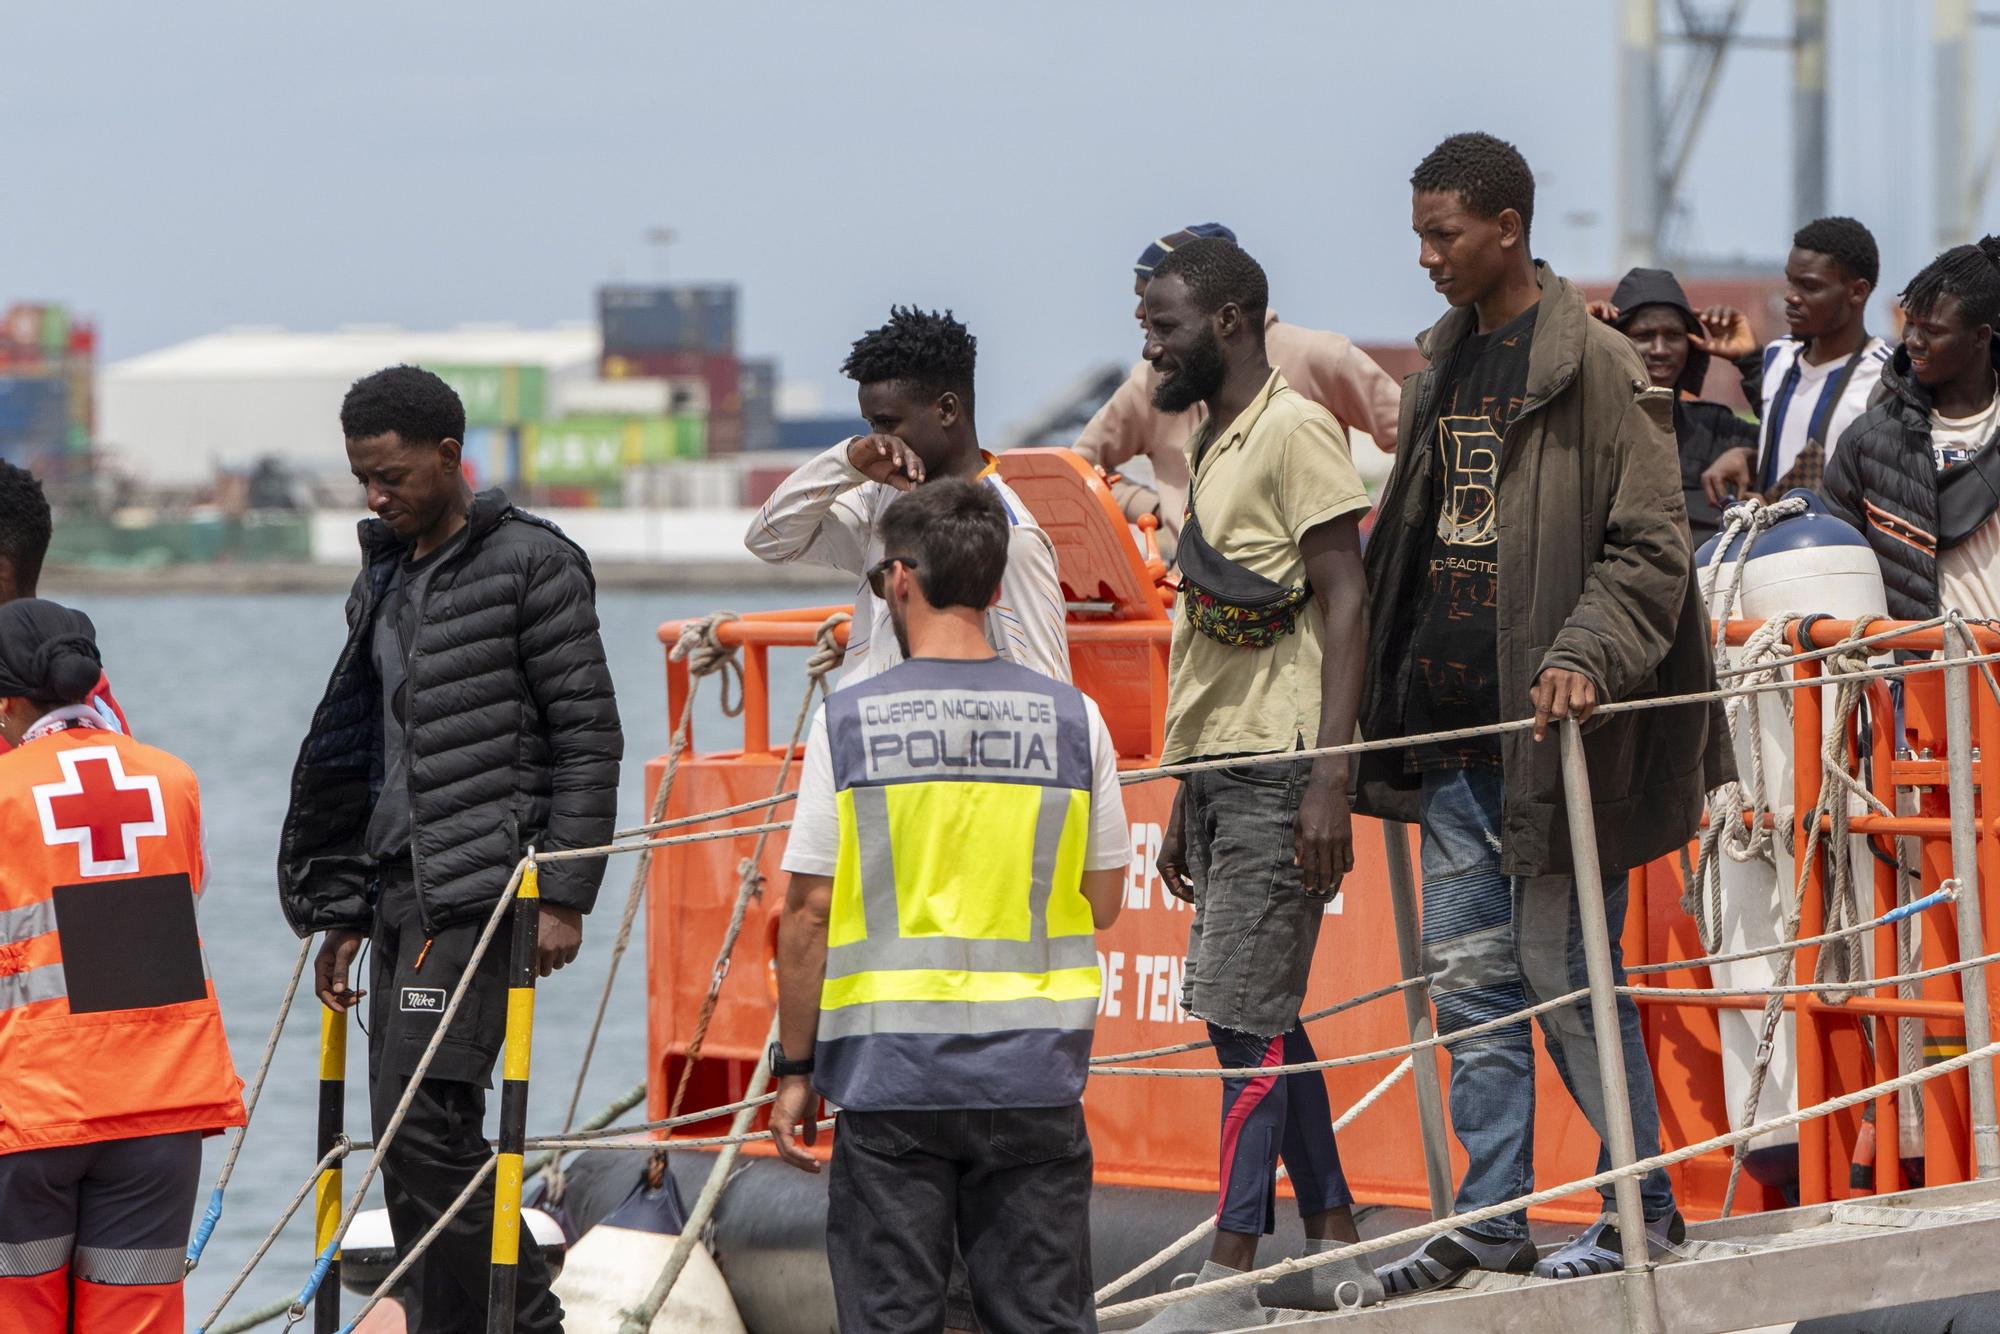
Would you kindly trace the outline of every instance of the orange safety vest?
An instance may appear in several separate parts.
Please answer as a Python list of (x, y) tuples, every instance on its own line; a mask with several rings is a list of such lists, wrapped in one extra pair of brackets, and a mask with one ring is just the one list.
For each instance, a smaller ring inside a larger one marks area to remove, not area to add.
[(190, 768), (173, 756), (114, 732), (74, 723), (0, 755), (0, 1072), (0, 1153), (243, 1125), (242, 1082), (235, 1072), (195, 927), (195, 904), (204, 871), (198, 786)]

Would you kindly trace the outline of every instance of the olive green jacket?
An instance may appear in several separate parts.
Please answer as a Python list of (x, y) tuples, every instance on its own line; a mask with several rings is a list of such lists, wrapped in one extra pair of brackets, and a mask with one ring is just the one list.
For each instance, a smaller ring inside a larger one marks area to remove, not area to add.
[[(1579, 289), (1538, 263), (1541, 291), (1522, 405), (1504, 433), (1498, 480), (1497, 664), (1502, 719), (1532, 715), (1529, 691), (1542, 670), (1559, 667), (1586, 675), (1603, 703), (1714, 689), (1707, 620), (1695, 584), (1669, 390), (1650, 388), (1639, 357), (1623, 334), (1590, 317)], [(1399, 454), (1379, 504), (1365, 556), (1371, 619), (1360, 727), (1370, 738), (1401, 736), (1411, 670), (1407, 653), (1424, 592), (1431, 545), (1430, 473), (1436, 465), (1438, 404), (1452, 353), (1474, 327), (1474, 310), (1458, 307), (1417, 340), (1431, 366), (1404, 381)], [(1697, 828), (1706, 791), (1731, 776), (1733, 764), (1719, 706), (1692, 705), (1606, 716), (1587, 728), (1586, 742), (1600, 862), (1608, 873), (1638, 866), (1687, 842)], [(1522, 729), (1503, 735), (1502, 869), (1515, 876), (1566, 872), (1572, 867), (1557, 736), (1538, 744)], [(1359, 767), (1357, 812), (1410, 822), (1417, 819), (1418, 781), (1400, 750), (1367, 755)]]

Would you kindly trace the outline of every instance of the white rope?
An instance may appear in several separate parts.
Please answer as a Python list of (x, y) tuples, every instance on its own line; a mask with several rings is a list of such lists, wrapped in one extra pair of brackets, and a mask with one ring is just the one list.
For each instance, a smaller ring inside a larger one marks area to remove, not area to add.
[(313, 1190), (322, 1173), (353, 1150), (353, 1146), (342, 1136), (319, 1160), (239, 1271), (226, 1288), (216, 1303), (196, 1328), (196, 1334), (201, 1334), (211, 1326), (237, 1293)]
[(1948, 1075), (2000, 1054), (2000, 1042), (1995, 1042), (1919, 1070), (1753, 1125), (1617, 1168), (1461, 1214), (1454, 1215), (1328, 1251), (1278, 1262), (1271, 1266), (1100, 1309), (1100, 1320), (1139, 1315), (1194, 1297), (1238, 1291), (1288, 1274), (1335, 1263), (1374, 1251), (1423, 1241), (1433, 1236), (1674, 1165), (1716, 1150), (1726, 1148)]
[[(1163, 1068), (1132, 1066), (1094, 1066), (1092, 1075), (1133, 1076), (1169, 1078), (1251, 1078), (1339, 1068), (1369, 1063), (1439, 1047), (1446, 1047), (1479, 1035), (1516, 1024), (1582, 1000), (1590, 994), (1585, 987), (1451, 1033), (1353, 1055), (1272, 1066), (1221, 1068)], [(1863, 979), (1849, 982), (1733, 989), (1711, 988), (1615, 988), (1620, 994), (1693, 997), (1770, 996), (1782, 1012), (1782, 995), (1810, 991), (1847, 993), (1950, 974), (2000, 961), (1999, 952), (1906, 975)]]
[(343, 1334), (358, 1327), (379, 1302), (391, 1293), (404, 1276), (471, 1201), (474, 1195), (488, 1180), (497, 1166), (498, 1158), (489, 1156), (449, 1206), (406, 1253), (402, 1255), (392, 1270), (368, 1297), (356, 1313), (342, 1327)]
[[(666, 767), (654, 798), (645, 829), (659, 827), (675, 785), (681, 761), (690, 742), (693, 714), (701, 683), (707, 675), (724, 673), (724, 713), (728, 713), (726, 669), (741, 671), (732, 652), (722, 645), (716, 632), (721, 623), (738, 618), (734, 612), (720, 612), (685, 627), (669, 656), (689, 661), (690, 685), (671, 738)], [(574, 1123), (621, 962), (629, 944), (651, 868), (651, 848), (642, 851), (635, 864), (619, 926), (562, 1125), (566, 1133)], [(560, 1155), (554, 1155), (544, 1170), (546, 1196), (551, 1203), (561, 1202), (566, 1188)]]
[[(1093, 1298), (1099, 1305), (1152, 1272), (1215, 1230), (1217, 1222), (1212, 1214), (1195, 1227), (1136, 1267), (1097, 1290)], [(1373, 1105), (1414, 1068), (1414, 1057), (1405, 1057), (1394, 1069), (1332, 1123), (1331, 1133), (1337, 1135)], [(1274, 1180), (1283, 1180), (1288, 1174), (1288, 1166), (1281, 1163), (1276, 1172)]]
[[(1854, 902), (1849, 856), (1848, 799), (1855, 794), (1881, 813), (1889, 813), (1877, 798), (1847, 770), (1847, 738), (1849, 723), (1863, 696), (1861, 678), (1867, 673), (1866, 650), (1846, 645), (1848, 651), (1827, 658), (1827, 675), (1836, 681), (1834, 706), (1825, 713), (1821, 737), (1821, 786), (1808, 817), (1806, 845), (1796, 854), (1794, 885), (1782, 925), (1785, 940), (1796, 940), (1801, 923), (1805, 891), (1819, 847), (1830, 835), (1833, 878), (1823, 894), (1822, 919), (1836, 931), (1853, 926), (1858, 909)], [(1775, 1039), (1786, 1008), (1781, 1000), (1796, 965), (1797, 953), (1788, 950), (1776, 958), (1749, 1084), (1738, 1125), (1753, 1122), (1776, 1050)], [(1746, 1156), (1740, 1151), (1733, 1153), (1722, 1208), (1722, 1216), (1729, 1217)], [(1859, 934), (1845, 940), (1844, 971), (1849, 978), (1861, 971)], [(1822, 951), (1815, 960), (1815, 981), (1824, 980), (1831, 951)], [(1864, 636), (1869, 620), (1854, 625), (1850, 639)]]
[[(1406, 978), (1326, 1007), (1299, 1015), (1299, 1024), (1311, 1023), (1423, 984), (1426, 978)], [(1091, 1057), (1092, 1066), (1105, 1065), (1209, 1049), (1215, 1045), (1212, 1039), (1200, 1039), (1172, 1045)]]
[[(384, 1152), (399, 1132), (421, 1084), (475, 978), (480, 963), (513, 904), (521, 879), (533, 856), (532, 849), (514, 869), (469, 956), (463, 972), (383, 1131), (356, 1187), (339, 1214), (330, 1243), (320, 1254), (308, 1283), (289, 1311), (294, 1322), (303, 1316), (307, 1298), (327, 1276), (332, 1254), (336, 1252), (349, 1229), (383, 1160)], [(221, 1309), (220, 1304), (203, 1323), (210, 1324)]]
[[(1272, 752), (1122, 771), (1118, 783), (1126, 786), (1225, 767), (1292, 763), (1329, 756), (1349, 756), (1500, 735), (1533, 728), (1533, 718), (1522, 718), (1494, 724), (1297, 750)], [(1740, 697), (1823, 687), (1831, 682), (1816, 677), (1617, 702), (1599, 706), (1592, 716), (1607, 716), (1650, 709), (1682, 707)], [(780, 821), (687, 835), (534, 854), (536, 861), (545, 863), (637, 852), (653, 848), (780, 832), (791, 828), (791, 821)], [(1934, 659), (1841, 674), (1845, 681), (1857, 683), (1873, 680), (1900, 679), (1914, 674), (1941, 671), (1949, 664)], [(2000, 662), (2000, 652), (1956, 660), (1958, 666)]]
[(308, 936), (301, 940), (294, 967), (267, 1038), (258, 1067), (244, 1097), (245, 1117), (243, 1125), (237, 1129), (212, 1189), (206, 1211), (188, 1246), (184, 1262), (184, 1272), (193, 1273), (221, 1216), (225, 1192), (232, 1177), (253, 1119), (284, 1028), (309, 956), (312, 938)]
[[(656, 1139), (599, 1141), (581, 1141), (574, 1138), (527, 1140), (527, 1147), (562, 1150), (579, 1149), (625, 1151), (692, 1150), (724, 1147), (770, 1141), (773, 1134), (768, 1130), (699, 1138), (677, 1139), (663, 1142)], [(835, 1126), (837, 1118), (829, 1117), (815, 1123), (817, 1129), (826, 1130)]]

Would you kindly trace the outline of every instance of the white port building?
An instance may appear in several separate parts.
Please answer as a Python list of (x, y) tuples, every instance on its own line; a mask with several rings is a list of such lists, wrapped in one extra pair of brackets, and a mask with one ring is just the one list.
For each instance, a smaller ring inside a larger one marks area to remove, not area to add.
[(596, 378), (602, 342), (595, 323), (583, 322), (538, 331), (485, 323), (426, 333), (387, 326), (350, 326), (331, 333), (292, 332), (272, 327), (234, 328), (111, 364), (100, 374), (97, 439), (119, 465), (146, 482), (185, 485), (207, 478), (219, 468), (241, 469), (271, 455), (306, 473), (345, 473), (338, 407), (351, 382), (384, 366), (407, 363), (427, 366), (541, 368), (552, 394), (568, 383)]

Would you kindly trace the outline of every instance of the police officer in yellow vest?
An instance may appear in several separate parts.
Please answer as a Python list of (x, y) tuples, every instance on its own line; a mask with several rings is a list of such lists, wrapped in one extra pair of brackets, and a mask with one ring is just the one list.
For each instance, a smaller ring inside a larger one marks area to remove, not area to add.
[(831, 1153), (827, 1242), (841, 1330), (871, 1334), (933, 1334), (942, 1327), (954, 1246), (963, 1254), (979, 1319), (988, 1332), (1094, 1330), (1088, 1224), (1092, 1158), (1081, 1103), (1100, 988), (1094, 933), (1117, 916), (1131, 853), (1113, 746), (1093, 702), (1076, 688), (995, 656), (982, 627), (1008, 559), (1008, 517), (987, 488), (941, 479), (898, 498), (881, 519), (886, 557), (868, 573), (908, 660), (834, 693), (814, 721), (784, 866), (792, 874), (779, 937), (780, 1039), (770, 1054), (780, 1085), (771, 1120), (781, 1155), (811, 1172), (818, 1095), (841, 1108)]

